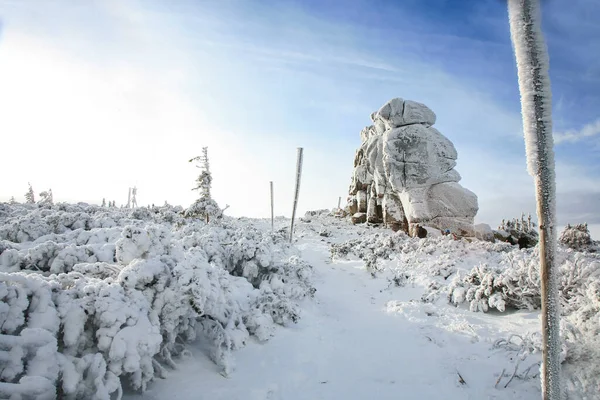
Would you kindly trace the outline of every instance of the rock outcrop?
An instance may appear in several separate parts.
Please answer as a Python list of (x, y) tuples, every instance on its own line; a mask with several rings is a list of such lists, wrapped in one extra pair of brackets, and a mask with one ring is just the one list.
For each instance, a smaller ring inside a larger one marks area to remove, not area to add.
[(455, 169), (457, 153), (453, 143), (433, 127), (436, 117), (433, 111), (423, 104), (412, 101), (395, 98), (386, 103), (381, 109), (371, 115), (372, 124), (361, 131), (362, 144), (356, 153), (352, 181), (350, 186), (347, 209), (351, 214), (366, 213), (366, 221), (374, 223), (383, 223), (395, 230), (409, 231), (409, 227), (414, 224), (425, 225), (463, 235), (472, 235), (474, 217), (478, 210), (477, 196), (457, 183), (462, 178)]

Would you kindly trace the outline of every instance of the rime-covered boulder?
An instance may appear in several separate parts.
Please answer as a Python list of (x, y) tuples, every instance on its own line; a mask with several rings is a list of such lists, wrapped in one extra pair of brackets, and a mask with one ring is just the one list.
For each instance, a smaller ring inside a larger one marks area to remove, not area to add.
[(464, 235), (473, 235), (473, 221), (478, 209), (477, 196), (457, 183), (462, 179), (455, 169), (457, 153), (453, 143), (432, 126), (436, 120), (434, 112), (423, 104), (395, 97), (371, 115), (372, 125), (363, 129), (360, 134), (362, 143), (356, 154), (348, 206), (350, 213), (366, 213), (368, 222), (382, 222), (393, 229), (408, 231), (411, 224), (422, 224)]

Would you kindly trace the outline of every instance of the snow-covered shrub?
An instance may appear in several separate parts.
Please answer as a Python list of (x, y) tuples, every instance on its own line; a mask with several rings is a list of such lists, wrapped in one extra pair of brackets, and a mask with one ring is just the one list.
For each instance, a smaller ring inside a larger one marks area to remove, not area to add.
[[(310, 283), (312, 268), (297, 256), (281, 235), (259, 231), (246, 224), (224, 221), (216, 225), (193, 221), (180, 225), (181, 209), (165, 206), (159, 212), (143, 213), (133, 218), (129, 210), (109, 209), (86, 205), (59, 204), (43, 210), (33, 206), (8, 206), (6, 224), (0, 227), (0, 232), (9, 232), (0, 244), (0, 273), (0, 357), (10, 360), (11, 365), (3, 370), (1, 396), (48, 394), (48, 398), (110, 399), (121, 394), (121, 380), (126, 379), (131, 387), (143, 390), (155, 376), (166, 376), (167, 368), (176, 368), (176, 357), (186, 352), (185, 343), (195, 339), (204, 341), (212, 359), (228, 374), (233, 368), (232, 351), (243, 346), (251, 335), (262, 341), (274, 335), (275, 326), (297, 321), (300, 313), (297, 301), (315, 292)], [(51, 339), (35, 347), (19, 337), (38, 331), (37, 337)], [(24, 231), (23, 221), (37, 228)], [(169, 214), (173, 219), (160, 221), (163, 214)]]
[[(331, 258), (357, 258), (369, 263), (377, 262), (378, 274), (388, 279), (390, 288), (415, 283), (424, 288), (421, 298), (422, 302), (435, 302), (442, 298), (457, 306), (465, 304), (473, 311), (490, 311), (505, 312), (522, 309), (528, 310), (539, 309), (541, 305), (541, 293), (539, 271), (539, 248), (521, 249), (504, 242), (491, 243), (479, 241), (453, 240), (447, 237), (418, 239), (410, 238), (404, 235), (384, 232), (374, 232), (331, 246)], [(574, 251), (560, 246), (557, 251), (556, 264), (559, 268), (561, 311), (561, 332), (564, 376), (568, 383), (570, 398), (595, 398), (600, 389), (600, 254)], [(516, 353), (521, 361), (527, 358), (527, 363), (520, 364), (515, 375), (516, 379), (530, 379), (538, 374), (541, 345), (538, 331), (529, 335), (501, 342), (497, 346)]]
[(579, 224), (572, 226), (569, 223), (564, 229), (559, 238), (559, 243), (571, 249), (578, 251), (590, 251), (592, 252), (597, 251), (599, 247), (592, 239), (586, 222), (585, 224)]
[(490, 307), (502, 312), (508, 309), (527, 309), (532, 310), (540, 307), (541, 299), (538, 261), (534, 257), (528, 258), (524, 257), (516, 259), (510, 253), (505, 260), (511, 263), (511, 268), (507, 268), (500, 264), (492, 266), (485, 264), (480, 264), (465, 274), (459, 274), (454, 277), (449, 285), (448, 296), (449, 303), (458, 304), (468, 301), (470, 310), (487, 312)]
[(202, 197), (198, 199), (184, 211), (186, 217), (200, 218), (204, 220), (208, 217), (209, 221), (212, 218), (218, 218), (222, 216), (221, 210), (217, 202), (211, 198)]
[(361, 259), (367, 259), (373, 257), (387, 259), (394, 254), (404, 252), (409, 248), (413, 248), (418, 244), (402, 231), (396, 232), (381, 232), (355, 239), (351, 239), (347, 241), (337, 244), (332, 244), (330, 250), (332, 259), (342, 259), (352, 254)]
[[(387, 267), (385, 271), (393, 273), (389, 280), (399, 282), (412, 280), (416, 274), (433, 278), (440, 277), (446, 280), (462, 267), (463, 269), (472, 267), (471, 260), (479, 260), (484, 258), (497, 259), (498, 255), (512, 250), (512, 246), (506, 243), (493, 243), (478, 241), (471, 243), (465, 240), (454, 240), (449, 236), (434, 237), (422, 239), (412, 238), (402, 232), (379, 231), (356, 239), (352, 239), (338, 244), (332, 244), (330, 250), (332, 259), (343, 259), (353, 255), (365, 261), (368, 267), (375, 266), (378, 260), (396, 260), (396, 267)], [(379, 266), (371, 269), (378, 270)], [(419, 265), (418, 270), (413, 267)]]
[(37, 202), (41, 205), (47, 206), (51, 206), (54, 204), (52, 191), (50, 188), (48, 191), (44, 191), (40, 193), (40, 195), (41, 199)]
[[(503, 254), (501, 260), (493, 266), (482, 264), (475, 267), (470, 271), (456, 276), (452, 279), (448, 292), (448, 300), (454, 304), (459, 304), (468, 300), (472, 311), (487, 311), (489, 307), (495, 308), (501, 311), (508, 309), (535, 309), (540, 307), (541, 297), (541, 292), (539, 266), (539, 253), (537, 248), (533, 250), (519, 251)], [(581, 253), (572, 253), (559, 251), (557, 259), (559, 260), (560, 297), (562, 306), (565, 310), (574, 311), (581, 308), (580, 300), (586, 296), (588, 286), (600, 281), (600, 259), (594, 256), (587, 256)]]
[[(563, 343), (563, 360), (565, 375), (572, 395), (584, 393), (596, 393), (600, 386), (600, 261), (598, 255), (559, 250), (557, 256), (559, 268), (559, 291), (561, 307), (561, 335)], [(501, 262), (493, 266), (484, 264), (478, 265), (466, 274), (458, 274), (452, 281), (448, 290), (448, 301), (455, 304), (467, 302), (472, 311), (487, 311), (492, 308), (502, 312), (511, 309), (535, 309), (541, 307), (541, 294), (538, 250), (516, 251), (504, 255)]]

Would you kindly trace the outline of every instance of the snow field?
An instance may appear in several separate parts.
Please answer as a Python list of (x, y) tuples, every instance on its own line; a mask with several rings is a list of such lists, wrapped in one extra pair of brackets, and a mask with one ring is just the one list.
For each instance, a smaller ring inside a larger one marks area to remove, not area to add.
[[(442, 237), (419, 239), (370, 226), (355, 226), (325, 213), (309, 215), (297, 223), (295, 247), (287, 244), (287, 220), (276, 219), (278, 231), (270, 233), (270, 221), (226, 218), (208, 223), (183, 218), (182, 209), (171, 207), (123, 210), (83, 205), (31, 206), (2, 204), (0, 214), (0, 398), (173, 399), (298, 399), (363, 398), (539, 399), (540, 344), (538, 256), (536, 249), (519, 249), (508, 244)], [(563, 378), (570, 399), (594, 399), (599, 391), (600, 257), (594, 253), (577, 251), (559, 246)]]

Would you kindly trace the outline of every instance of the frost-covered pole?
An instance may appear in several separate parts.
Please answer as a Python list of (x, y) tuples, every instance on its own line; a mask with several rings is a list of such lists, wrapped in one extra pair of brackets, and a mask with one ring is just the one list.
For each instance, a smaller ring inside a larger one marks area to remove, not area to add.
[(299, 195), (300, 184), (301, 176), (302, 165), (303, 155), (303, 148), (298, 148), (297, 157), (296, 176), (295, 191), (292, 215), (290, 233), (290, 243), (292, 242), (293, 234), (294, 222), (297, 206)]
[(535, 183), (540, 236), (539, 242), (542, 303), (543, 358), (541, 378), (542, 382), (542, 399), (547, 400), (559, 400), (562, 396), (560, 381), (560, 344), (559, 329), (558, 272), (555, 263), (556, 244), (555, 217), (555, 168), (552, 132), (551, 103), (548, 56), (541, 30), (539, 0), (508, 0), (508, 9), (511, 34), (517, 65), (528, 169)]
[(340, 209), (341, 205), (341, 197), (342, 196), (338, 197), (338, 204), (337, 208)]
[(271, 222), (272, 232), (274, 229), (274, 200), (273, 185), (273, 181), (270, 181), (270, 196), (271, 216)]

